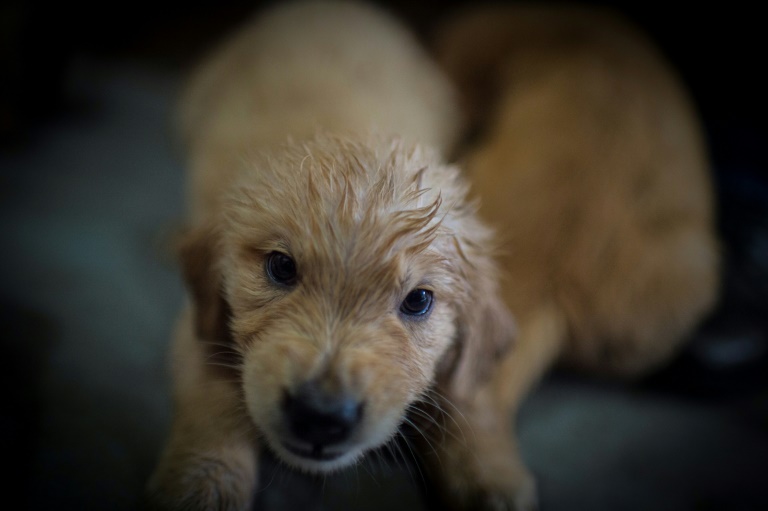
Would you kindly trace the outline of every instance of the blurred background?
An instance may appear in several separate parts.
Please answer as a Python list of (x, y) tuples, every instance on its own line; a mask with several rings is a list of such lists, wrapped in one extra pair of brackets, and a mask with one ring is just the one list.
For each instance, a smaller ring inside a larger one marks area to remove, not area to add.
[[(174, 99), (184, 73), (200, 54), (266, 2), (226, 0), (181, 2), (140, 0), (107, 3), (6, 0), (0, 5), (0, 358), (5, 404), (0, 412), (0, 434), (7, 486), (21, 503), (13, 509), (140, 510), (140, 493), (167, 432), (170, 411), (165, 349), (184, 290), (166, 246), (168, 236), (180, 224), (183, 207), (183, 170), (168, 127)], [(725, 281), (721, 303), (681, 355), (664, 369), (630, 385), (559, 373), (552, 374), (525, 404), (519, 425), (524, 454), (540, 482), (543, 510), (768, 510), (768, 140), (766, 128), (765, 22), (752, 3), (677, 4), (618, 1), (601, 3), (622, 12), (648, 31), (680, 72), (699, 108), (709, 140), (719, 206), (719, 228), (723, 240)], [(300, 476), (272, 463), (264, 470), (259, 502), (267, 510), (422, 510), (420, 473), (414, 467), (392, 470), (372, 464), (320, 481)], [(468, 1), (378, 1), (411, 25), (425, 42), (438, 21)]]

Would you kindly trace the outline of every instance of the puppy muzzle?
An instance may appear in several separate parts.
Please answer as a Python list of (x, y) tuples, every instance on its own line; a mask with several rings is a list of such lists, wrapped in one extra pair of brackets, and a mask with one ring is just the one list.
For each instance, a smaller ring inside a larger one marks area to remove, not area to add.
[(293, 392), (285, 391), (282, 403), (282, 410), (284, 425), (284, 436), (281, 443), (287, 450), (299, 457), (322, 461), (333, 460), (346, 452), (342, 444), (351, 438), (362, 421), (364, 410), (364, 404), (352, 396), (341, 393), (333, 393), (323, 390), (318, 384), (310, 382), (302, 385)]

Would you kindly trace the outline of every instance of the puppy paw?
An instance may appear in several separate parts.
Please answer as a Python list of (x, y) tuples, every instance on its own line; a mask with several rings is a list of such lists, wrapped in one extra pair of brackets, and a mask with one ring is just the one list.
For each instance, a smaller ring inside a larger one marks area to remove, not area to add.
[(230, 465), (219, 459), (198, 459), (192, 464), (186, 464), (181, 468), (170, 468), (156, 473), (149, 485), (147, 497), (149, 510), (156, 511), (247, 511), (251, 509), (255, 484), (255, 474)]
[(455, 449), (444, 451), (444, 455), (435, 466), (438, 470), (434, 473), (441, 491), (441, 505), (439, 509), (449, 509), (453, 511), (534, 511), (539, 508), (535, 480), (511, 446), (501, 443), (496, 450), (483, 450)]
[(436, 509), (447, 509), (453, 511), (536, 511), (538, 507), (537, 490), (534, 482), (531, 478), (524, 481), (510, 481), (503, 487), (493, 486), (483, 486), (479, 483), (474, 483), (473, 488), (453, 489), (444, 492), (440, 503), (432, 507)]
[(471, 497), (464, 508), (466, 510), (499, 511), (536, 511), (538, 508), (538, 501), (536, 487), (533, 478), (529, 477), (523, 481), (519, 481), (504, 488), (487, 489), (479, 490)]

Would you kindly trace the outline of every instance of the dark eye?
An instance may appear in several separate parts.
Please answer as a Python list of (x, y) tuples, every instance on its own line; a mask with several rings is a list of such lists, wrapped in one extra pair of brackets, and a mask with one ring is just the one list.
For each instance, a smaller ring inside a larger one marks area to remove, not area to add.
[(295, 262), (291, 257), (283, 253), (275, 251), (270, 253), (267, 258), (266, 265), (266, 271), (271, 280), (278, 284), (287, 285), (292, 285), (296, 282), (297, 274), (297, 270)]
[(400, 309), (401, 312), (407, 315), (414, 316), (421, 316), (427, 313), (431, 308), (433, 301), (433, 295), (432, 291), (421, 289), (415, 289), (408, 294), (401, 304)]

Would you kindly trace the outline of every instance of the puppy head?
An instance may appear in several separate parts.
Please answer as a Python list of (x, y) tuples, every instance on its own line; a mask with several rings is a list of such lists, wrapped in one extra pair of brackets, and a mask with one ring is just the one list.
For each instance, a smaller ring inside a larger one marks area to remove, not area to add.
[(359, 143), (324, 137), (298, 147), (289, 147), (257, 160), (228, 195), (221, 216), (212, 228), (193, 234), (183, 254), (195, 304), (200, 338), (220, 342), (225, 336), (241, 354), (240, 377), (245, 404), (249, 415), (272, 449), (286, 462), (309, 471), (327, 471), (349, 464), (364, 452), (385, 442), (394, 435), (409, 406), (435, 385), (443, 385), (457, 399), (471, 390), (511, 336), (510, 321), (496, 291), (497, 272), (488, 254), (490, 237), (466, 200), (466, 188), (455, 168), (438, 164), (432, 154), (397, 143)]

